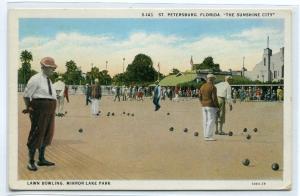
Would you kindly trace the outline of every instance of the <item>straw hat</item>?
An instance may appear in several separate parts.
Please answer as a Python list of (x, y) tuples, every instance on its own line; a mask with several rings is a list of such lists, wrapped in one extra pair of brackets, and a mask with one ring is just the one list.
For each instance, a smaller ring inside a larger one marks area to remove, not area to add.
[(42, 67), (46, 67), (57, 68), (57, 64), (56, 66), (54, 59), (51, 57), (43, 57), (45, 58), (41, 59), (40, 63)]
[(215, 78), (217, 77), (213, 74), (209, 74), (208, 73), (207, 78)]

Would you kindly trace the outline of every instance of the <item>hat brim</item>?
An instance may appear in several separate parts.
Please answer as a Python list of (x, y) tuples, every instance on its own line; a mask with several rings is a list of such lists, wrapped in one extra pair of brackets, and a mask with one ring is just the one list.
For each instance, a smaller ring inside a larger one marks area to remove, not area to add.
[(56, 64), (52, 65), (49, 65), (41, 63), (42, 67), (47, 67), (56, 69), (57, 67), (57, 65)]

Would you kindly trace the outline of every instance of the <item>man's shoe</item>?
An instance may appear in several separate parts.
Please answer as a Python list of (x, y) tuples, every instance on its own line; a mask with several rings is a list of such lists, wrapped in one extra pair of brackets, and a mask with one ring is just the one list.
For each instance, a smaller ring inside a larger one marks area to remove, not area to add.
[(37, 164), (39, 165), (37, 166), (54, 166), (55, 164), (55, 163), (48, 161), (44, 159), (45, 160), (39, 160)]
[(218, 133), (220, 134), (218, 135), (226, 135), (226, 133), (222, 131)]
[(28, 170), (33, 171), (37, 171), (38, 170), (37, 166), (36, 166), (34, 161), (32, 161), (34, 162), (30, 161), (27, 166)]
[(205, 141), (215, 141), (217, 140), (211, 137), (209, 138), (205, 138)]
[(220, 133), (217, 131), (214, 133), (217, 135)]

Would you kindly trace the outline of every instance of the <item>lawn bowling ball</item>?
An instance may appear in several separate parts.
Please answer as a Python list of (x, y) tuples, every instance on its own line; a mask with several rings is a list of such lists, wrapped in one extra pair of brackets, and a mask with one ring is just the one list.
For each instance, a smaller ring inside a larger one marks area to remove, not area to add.
[(110, 112), (109, 113), (108, 111), (107, 116), (110, 116)]
[(259, 130), (256, 128), (254, 128), (253, 131), (256, 132)]
[(114, 116), (115, 115), (113, 111), (112, 116)]
[(245, 128), (244, 127), (243, 132), (247, 132), (247, 128)]
[(168, 115), (170, 115), (169, 111), (167, 114)]
[(83, 131), (83, 129), (81, 128), (78, 130), (81, 134)]
[(67, 114), (67, 111), (65, 111), (65, 114)]
[(249, 166), (250, 162), (250, 160), (248, 159), (244, 159), (242, 162), (243, 165), (245, 166)]
[(272, 166), (272, 170), (277, 171), (279, 168), (279, 164), (277, 163), (273, 163)]
[(133, 117), (134, 115), (132, 112), (131, 116)]
[(184, 128), (184, 132), (188, 132), (188, 129), (186, 128)]
[(175, 128), (171, 127), (170, 126), (169, 131), (174, 131), (174, 129)]
[(101, 114), (97, 113), (96, 115), (99, 116)]
[(131, 113), (127, 113), (127, 116), (131, 115), (129, 114)]
[(200, 133), (196, 132), (195, 131), (194, 136), (198, 136), (199, 134)]
[(233, 132), (231, 131), (229, 131), (228, 135), (231, 136), (233, 135)]
[(248, 134), (246, 138), (249, 140), (251, 139), (251, 135)]
[(124, 111), (123, 114), (126, 114)]

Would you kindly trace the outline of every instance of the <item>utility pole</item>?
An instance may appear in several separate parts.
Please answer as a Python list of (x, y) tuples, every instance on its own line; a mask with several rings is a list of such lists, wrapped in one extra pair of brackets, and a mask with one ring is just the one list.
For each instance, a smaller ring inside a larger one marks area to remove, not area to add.
[(242, 70), (242, 75), (244, 78), (244, 73), (245, 69), (244, 66), (245, 56), (243, 56), (243, 63), (242, 67), (243, 65)]

